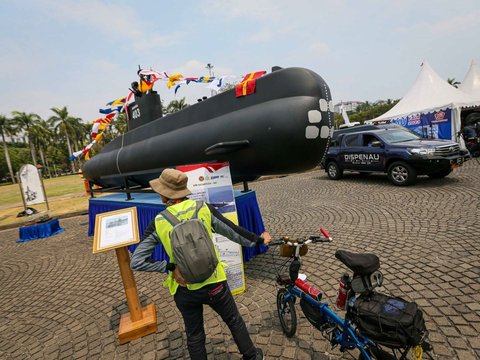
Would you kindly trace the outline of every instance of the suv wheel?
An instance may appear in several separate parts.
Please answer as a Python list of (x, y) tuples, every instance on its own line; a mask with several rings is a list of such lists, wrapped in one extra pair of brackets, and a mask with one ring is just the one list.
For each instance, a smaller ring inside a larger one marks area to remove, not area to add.
[(340, 179), (343, 175), (343, 171), (338, 165), (335, 161), (332, 161), (327, 164), (327, 173), (330, 179), (335, 180), (336, 180)]
[(409, 185), (415, 182), (417, 175), (415, 170), (411, 166), (404, 162), (398, 161), (400, 162), (393, 162), (388, 169), (388, 176), (390, 181), (395, 185), (400, 186), (404, 186)]
[(430, 174), (428, 176), (433, 179), (438, 179), (443, 178), (450, 174), (452, 171), (451, 169), (447, 169), (442, 171)]

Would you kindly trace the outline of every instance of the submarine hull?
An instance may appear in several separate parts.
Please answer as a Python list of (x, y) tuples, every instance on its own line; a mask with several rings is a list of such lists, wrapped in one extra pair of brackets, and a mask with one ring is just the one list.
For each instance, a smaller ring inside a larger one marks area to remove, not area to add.
[(148, 187), (148, 181), (159, 176), (163, 168), (181, 165), (221, 161), (229, 161), (233, 182), (250, 181), (260, 176), (291, 173), (307, 170), (319, 164), (327, 150), (333, 128), (333, 109), (329, 87), (318, 74), (304, 68), (289, 68), (275, 71), (257, 80), (255, 93), (237, 99), (234, 90), (224, 92), (173, 114), (161, 117), (129, 131), (107, 144), (101, 152), (86, 162), (83, 168), (83, 174), (89, 181), (104, 187), (134, 185)]

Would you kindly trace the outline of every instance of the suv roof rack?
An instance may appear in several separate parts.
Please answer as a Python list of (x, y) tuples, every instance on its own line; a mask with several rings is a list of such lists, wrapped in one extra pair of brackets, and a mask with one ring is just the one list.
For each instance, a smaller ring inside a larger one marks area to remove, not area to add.
[(358, 125), (349, 127), (345, 127), (340, 129), (334, 130), (334, 137), (343, 134), (354, 132), (369, 131), (373, 130), (390, 129), (402, 128), (402, 129), (406, 130), (405, 128), (397, 124), (384, 124), (380, 125), (368, 124), (361, 124), (363, 125)]

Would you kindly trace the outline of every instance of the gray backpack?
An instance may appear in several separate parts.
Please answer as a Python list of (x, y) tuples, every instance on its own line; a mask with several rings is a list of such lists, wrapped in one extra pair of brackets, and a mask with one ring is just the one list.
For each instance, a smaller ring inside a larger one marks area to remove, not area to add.
[(208, 279), (213, 273), (218, 265), (218, 261), (215, 250), (215, 246), (212, 239), (211, 239), (203, 221), (197, 218), (198, 212), (203, 205), (203, 202), (197, 202), (195, 211), (191, 219), (181, 221), (175, 216), (167, 210), (162, 211), (161, 214), (173, 227), (170, 234), (172, 253), (175, 263), (184, 279), (190, 284), (201, 283)]

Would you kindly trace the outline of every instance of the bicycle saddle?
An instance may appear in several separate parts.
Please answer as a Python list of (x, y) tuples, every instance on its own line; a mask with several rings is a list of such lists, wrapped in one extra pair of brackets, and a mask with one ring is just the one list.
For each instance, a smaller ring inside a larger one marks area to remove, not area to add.
[(347, 251), (341, 250), (337, 250), (334, 256), (338, 259), (350, 269), (354, 272), (354, 275), (358, 275), (362, 276), (364, 275), (368, 275), (379, 269), (380, 265), (379, 258), (374, 254), (369, 253), (367, 254), (362, 254), (352, 253)]

